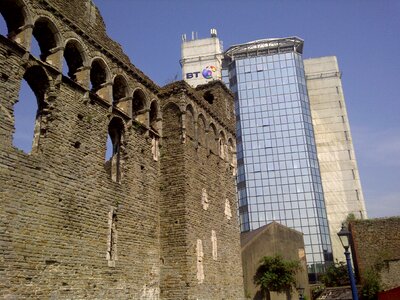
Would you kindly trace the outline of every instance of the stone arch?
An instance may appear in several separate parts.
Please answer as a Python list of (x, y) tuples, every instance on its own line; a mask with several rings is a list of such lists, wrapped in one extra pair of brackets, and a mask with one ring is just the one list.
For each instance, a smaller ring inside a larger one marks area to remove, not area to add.
[(128, 84), (127, 81), (123, 75), (117, 75), (114, 77), (113, 84), (113, 101), (116, 102), (123, 98), (127, 97), (129, 92)]
[(202, 113), (198, 116), (197, 127), (197, 136), (198, 144), (204, 147), (207, 147), (206, 136), (206, 120)]
[(32, 34), (38, 43), (40, 50), (40, 58), (41, 60), (50, 64), (57, 68), (59, 70), (61, 70), (62, 49), (63, 48), (59, 46), (62, 45), (61, 40), (62, 39), (58, 29), (52, 21), (48, 17), (44, 16), (39, 16), (36, 20), (34, 24)]
[(219, 155), (222, 159), (226, 159), (227, 157), (227, 144), (225, 134), (223, 130), (221, 130), (219, 134), (218, 143)]
[[(43, 130), (43, 121), (45, 108), (47, 107), (46, 102), (47, 94), (49, 90), (50, 86), (50, 81), (48, 76), (44, 68), (38, 65), (34, 65), (28, 67), (25, 72), (23, 78), (26, 82), (32, 91), (36, 98), (36, 102), (37, 106), (36, 112), (26, 112), (30, 114), (35, 113), (35, 120), (32, 132), (33, 132), (33, 138), (31, 150), (25, 152), (30, 152), (34, 153), (38, 151), (39, 147), (40, 140), (41, 134)], [(15, 105), (26, 106), (25, 103), (26, 99), (20, 99), (20, 103), (16, 102), (14, 106), (14, 113), (16, 108)], [(14, 114), (14, 128), (17, 129), (16, 125), (19, 121)], [(26, 120), (26, 116), (20, 121), (23, 122)], [(14, 132), (14, 136), (18, 134), (18, 132)]]
[(158, 102), (155, 98), (151, 103), (150, 105), (149, 118), (149, 125), (152, 130), (158, 133), (161, 128), (160, 115)]
[(91, 92), (95, 94), (106, 101), (111, 104), (111, 85), (109, 81), (111, 76), (110, 71), (106, 63), (102, 58), (97, 57), (92, 60), (91, 64), (90, 75)]
[(170, 102), (163, 106), (162, 110), (163, 118), (163, 137), (167, 143), (181, 143), (180, 139), (182, 130), (181, 116), (181, 112), (179, 106), (172, 102)]
[(159, 145), (159, 140), (161, 128), (161, 119), (159, 115), (159, 107), (158, 103), (156, 99), (155, 99), (150, 102), (149, 116), (149, 123), (150, 131), (149, 136), (151, 137), (152, 141), (152, 151), (153, 159), (157, 162), (160, 156)]
[(193, 141), (195, 140), (195, 112), (192, 105), (190, 104), (189, 103), (186, 107), (185, 122), (185, 128), (186, 136)]
[(140, 88), (136, 88), (133, 93), (132, 100), (132, 118), (144, 124), (146, 124), (147, 114), (148, 109), (146, 109), (148, 100), (146, 95), (142, 89)]
[(74, 81), (86, 87), (88, 86), (88, 72), (87, 63), (88, 59), (84, 49), (80, 41), (73, 38), (66, 41), (64, 48), (64, 55), (65, 62), (68, 68), (68, 71), (66, 75)]
[(123, 75), (119, 74), (114, 77), (112, 88), (113, 102), (113, 106), (123, 111), (127, 114), (129, 113), (129, 108), (130, 100), (132, 99), (129, 95), (129, 88), (127, 79)]
[(122, 119), (118, 117), (113, 117), (108, 125), (108, 134), (111, 140), (112, 148), (112, 155), (109, 161), (107, 161), (105, 166), (109, 173), (111, 177), (112, 181), (120, 183), (122, 178), (122, 163), (124, 155), (124, 141), (125, 127), (124, 123)]
[(28, 10), (24, 1), (20, 0), (2, 0), (0, 3), (0, 13), (3, 17), (7, 27), (7, 34), (8, 38), (14, 41), (19, 44), (25, 48), (29, 48), (30, 36), (31, 28), (27, 25), (31, 25), (31, 18)]
[(208, 135), (207, 133), (208, 139), (207, 137), (208, 145), (208, 146), (211, 152), (217, 155), (218, 155), (218, 139), (217, 130), (214, 124), (212, 122), (209, 126)]

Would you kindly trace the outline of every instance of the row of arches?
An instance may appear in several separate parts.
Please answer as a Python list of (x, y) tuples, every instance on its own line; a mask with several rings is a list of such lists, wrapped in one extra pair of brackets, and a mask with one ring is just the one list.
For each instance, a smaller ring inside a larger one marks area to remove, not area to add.
[(232, 166), (236, 166), (236, 153), (234, 141), (232, 137), (228, 137), (223, 130), (217, 130), (216, 125), (212, 122), (208, 123), (203, 113), (197, 113), (192, 104), (187, 104), (185, 114), (184, 112), (185, 126), (185, 137), (194, 142), (198, 146), (208, 148), (213, 153), (220, 156), (223, 159), (229, 162)]
[[(186, 106), (186, 110), (179, 113), (183, 117), (180, 119), (181, 125), (178, 130), (184, 130), (187, 140), (191, 140), (197, 146), (203, 147), (230, 163), (232, 166), (236, 166), (236, 160), (234, 144), (232, 137), (227, 137), (223, 129), (218, 131), (213, 122), (207, 122), (204, 113), (197, 114), (191, 104)], [(25, 71), (23, 78), (31, 88), (37, 100), (37, 107), (36, 118), (33, 136), (32, 149), (35, 153), (39, 145), (41, 134), (47, 129), (43, 127), (43, 121), (45, 108), (49, 105), (50, 90), (54, 83), (51, 76), (49, 76), (44, 67), (37, 63), (32, 63)], [(125, 129), (125, 124), (120, 117), (115, 117), (109, 122), (108, 129), (108, 135), (110, 142), (109, 149), (109, 155), (106, 154), (106, 168), (108, 169), (113, 181), (120, 182), (122, 175), (121, 168), (122, 156), (121, 151), (124, 139)], [(149, 134), (152, 139), (153, 153), (154, 160), (158, 160), (159, 155), (158, 150), (159, 137), (153, 134)], [(155, 111), (155, 108), (150, 111)]]
[[(72, 81), (90, 91), (91, 97), (100, 98), (133, 119), (145, 125), (149, 130), (155, 146), (154, 157), (157, 158), (158, 139), (161, 128), (161, 111), (157, 97), (152, 99), (150, 92), (131, 82), (129, 77), (121, 70), (117, 68), (110, 68), (106, 57), (100, 52), (90, 52), (85, 44), (78, 35), (71, 31), (61, 33), (56, 26), (57, 21), (52, 21), (52, 16), (43, 11), (39, 11), (39, 15), (33, 19), (23, 0), (1, 0), (0, 5), (0, 13), (4, 20), (7, 29), (4, 35), (31, 53), (36, 59), (30, 59), (29, 66), (25, 68), (23, 79), (31, 89), (37, 100), (37, 107), (35, 124), (33, 135), (32, 149), (36, 150), (43, 130), (43, 113), (47, 105), (48, 92), (53, 84), (52, 77), (47, 74), (48, 66), (61, 72)], [(196, 145), (204, 147), (232, 164), (236, 166), (234, 143), (231, 137), (227, 137), (223, 130), (218, 130), (214, 123), (208, 123), (203, 114), (196, 112), (192, 105), (188, 105), (183, 113), (185, 117), (184, 128), (184, 135), (194, 141)], [(122, 123), (113, 119), (109, 124), (108, 132), (112, 145), (111, 163), (111, 168), (116, 168), (114, 181), (120, 181), (120, 147), (123, 129)]]
[(0, 12), (6, 28), (0, 32), (30, 52), (32, 56), (56, 69), (72, 81), (89, 90), (91, 95), (103, 100), (130, 117), (156, 132), (160, 131), (158, 101), (155, 97), (150, 101), (151, 95), (140, 86), (134, 83), (129, 83), (129, 78), (124, 72), (117, 68), (111, 69), (107, 60), (101, 52), (90, 51), (78, 35), (71, 31), (62, 34), (52, 20), (52, 16), (48, 16), (46, 12), (41, 12), (33, 18), (23, 0), (1, 0), (0, 5)]

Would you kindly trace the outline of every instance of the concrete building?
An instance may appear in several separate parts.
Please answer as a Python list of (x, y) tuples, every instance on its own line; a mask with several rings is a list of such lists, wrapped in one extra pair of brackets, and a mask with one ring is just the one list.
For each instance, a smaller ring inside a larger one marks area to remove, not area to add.
[(336, 233), (340, 230), (342, 224), (351, 212), (358, 219), (363, 219), (367, 216), (356, 159), (341, 81), (341, 74), (335, 56), (305, 59), (304, 64), (312, 119), (323, 188), (334, 257), (340, 261), (345, 261), (342, 245)]
[[(312, 150), (314, 156), (316, 144), (317, 161), (313, 158), (316, 174), (311, 174), (312, 190), (324, 190), (319, 203), (314, 214), (328, 219), (329, 229), (322, 227), (323, 234), (329, 234), (333, 245), (333, 256), (340, 260), (344, 260), (343, 252), (337, 235), (342, 223), (351, 212), (357, 218), (366, 218), (366, 211), (350, 131), (342, 89), (340, 72), (335, 57), (329, 57), (304, 60), (304, 68), (301, 59), (303, 41), (297, 38), (261, 40), (231, 47), (225, 53), (221, 73), (222, 79), (235, 95), (236, 105), (238, 145), (238, 190), (239, 206), (245, 205), (239, 210), (242, 231), (252, 230), (273, 220), (282, 220), (283, 224), (293, 227), (291, 220), (284, 215), (287, 208), (278, 204), (266, 215), (265, 205), (269, 200), (245, 204), (248, 198), (263, 198), (271, 192), (262, 190), (268, 186), (281, 191), (278, 198), (288, 197), (287, 186), (289, 182), (298, 184), (297, 179), (291, 179), (287, 169), (279, 169), (286, 163), (293, 168), (291, 172), (301, 172), (306, 165), (311, 166), (311, 162), (304, 159), (302, 152), (295, 143), (303, 137), (312, 144), (306, 148)], [(297, 118), (301, 118), (302, 122), (308, 122), (307, 134), (296, 136), (296, 140), (289, 141), (290, 145), (281, 145), (275, 147), (297, 147), (289, 161), (283, 161), (282, 152), (274, 156), (272, 143), (276, 142), (283, 143), (295, 133), (295, 121), (291, 115), (291, 122), (280, 124), (287, 115), (279, 116), (281, 110), (298, 111), (292, 104), (286, 104), (293, 95), (303, 94), (308, 100), (301, 104), (301, 113), (297, 113)], [(269, 178), (266, 185), (262, 179), (270, 171), (281, 172), (279, 178)], [(274, 126), (280, 129), (253, 140), (254, 135), (259, 135), (261, 130), (265, 131)], [(310, 253), (312, 246), (310, 236), (305, 234), (306, 253)], [(280, 59), (279, 54), (286, 54), (294, 52), (297, 59)], [(245, 186), (246, 181), (257, 191), (252, 194)], [(296, 221), (298, 230), (305, 226)], [(294, 162), (301, 159), (299, 167)], [(254, 164), (254, 152), (258, 153)], [(267, 169), (259, 169), (267, 163)], [(269, 117), (271, 124), (264, 123)], [(244, 63), (244, 58), (248, 58), (249, 63)], [(261, 216), (256, 216), (256, 212), (261, 212)], [(290, 132), (285, 134), (286, 127)], [(321, 227), (312, 221), (317, 228)], [(249, 150), (251, 146), (258, 148)], [(272, 211), (279, 212), (275, 216)], [(329, 238), (324, 238), (328, 243)], [(294, 90), (290, 90), (291, 84)], [(247, 134), (243, 137), (245, 130)]]
[[(253, 279), (260, 264), (260, 260), (265, 256), (272, 256), (279, 255), (286, 260), (299, 260), (302, 269), (296, 273), (296, 277), (297, 287), (302, 286), (305, 290), (305, 295), (310, 299), (310, 293), (308, 281), (306, 260), (304, 248), (303, 234), (301, 232), (291, 229), (276, 222), (272, 222), (255, 230), (242, 233), (241, 236), (242, 258), (244, 283), (246, 297), (253, 299), (264, 299), (260, 292), (260, 288), (255, 285)], [(286, 294), (271, 292), (271, 300), (283, 300), (287, 299)], [(297, 290), (292, 290), (293, 299), (298, 299)]]
[[(104, 21), (91, 0), (1, 0), (0, 15), (7, 25), (8, 33), (0, 36), (0, 284), (0, 299), (242, 299), (243, 293), (239, 232), (234, 171), (230, 159), (234, 157), (235, 139), (234, 102), (232, 93), (219, 81), (194, 88), (182, 81), (160, 87), (133, 65), (120, 46), (107, 36)], [(27, 108), (28, 100), (34, 103), (35, 109), (27, 112), (36, 117), (31, 128), (32, 150), (24, 152), (13, 144), (18, 116), (15, 107)], [(32, 90), (32, 99), (19, 94), (22, 81)], [(112, 157), (106, 158), (107, 135), (112, 140)], [(36, 55), (30, 49), (35, 38), (42, 53)]]
[(187, 40), (186, 34), (182, 35), (181, 54), (182, 78), (192, 86), (195, 86), (209, 82), (213, 80), (221, 80), (221, 68), (223, 56), (223, 48), (222, 43), (217, 36), (217, 32), (216, 29), (211, 29), (209, 38), (197, 39), (197, 33), (192, 32), (192, 40)]

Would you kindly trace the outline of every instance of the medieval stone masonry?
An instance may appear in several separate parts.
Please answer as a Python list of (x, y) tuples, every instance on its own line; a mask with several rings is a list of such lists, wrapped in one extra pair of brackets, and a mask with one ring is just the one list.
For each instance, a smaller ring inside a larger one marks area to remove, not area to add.
[[(235, 121), (232, 95), (219, 81), (193, 88), (183, 82), (176, 82), (163, 87), (158, 86), (132, 64), (119, 45), (107, 37), (103, 20), (91, 0), (0, 0), (0, 11), (9, 31), (0, 36), (0, 298), (9, 299), (242, 299), (243, 293), (239, 233), (235, 196)], [(20, 99), (21, 82), (26, 82), (37, 99), (23, 99), (36, 103), (36, 122), (32, 126), (32, 149), (28, 154), (14, 145), (15, 123), (15, 107)], [(40, 46), (40, 56), (31, 52), (33, 40)], [(111, 141), (110, 157), (106, 160), (107, 136)]]

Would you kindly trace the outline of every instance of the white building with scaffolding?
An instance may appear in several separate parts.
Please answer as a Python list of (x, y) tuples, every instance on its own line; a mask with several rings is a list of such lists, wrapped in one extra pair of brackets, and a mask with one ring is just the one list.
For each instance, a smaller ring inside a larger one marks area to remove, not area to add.
[(217, 36), (217, 32), (216, 29), (210, 29), (210, 38), (198, 39), (196, 32), (192, 32), (192, 40), (187, 40), (186, 34), (182, 34), (181, 55), (180, 63), (182, 68), (182, 78), (192, 86), (195, 87), (198, 85), (206, 83), (213, 80), (221, 80), (221, 71), (223, 55), (223, 48), (222, 43)]

